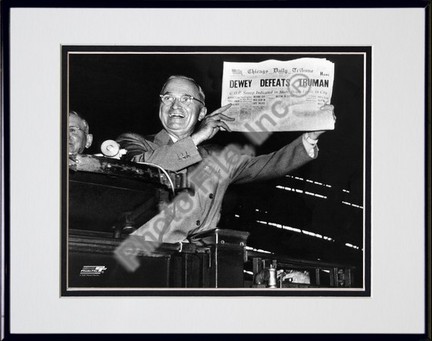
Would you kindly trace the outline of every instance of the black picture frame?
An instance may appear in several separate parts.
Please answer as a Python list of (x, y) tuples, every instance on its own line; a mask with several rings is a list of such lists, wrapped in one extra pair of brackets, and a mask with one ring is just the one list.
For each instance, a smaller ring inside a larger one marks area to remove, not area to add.
[[(2, 201), (4, 214), (2, 223), (2, 271), (3, 275), (2, 286), (4, 293), (2, 297), (2, 307), (4, 314), (2, 321), (3, 336), (8, 340), (23, 339), (30, 339), (36, 337), (42, 337), (46, 339), (59, 337), (59, 334), (21, 334), (11, 333), (11, 306), (10, 295), (11, 291), (10, 282), (10, 275), (13, 270), (11, 266), (11, 251), (10, 238), (13, 227), (10, 212), (11, 208), (10, 204), (11, 188), (8, 180), (11, 175), (11, 155), (10, 150), (11, 100), (11, 81), (14, 75), (10, 73), (11, 62), (9, 55), (10, 48), (11, 10), (19, 8), (129, 8), (149, 8), (160, 7), (183, 8), (229, 8), (233, 7), (272, 8), (342, 8), (375, 8), (386, 9), (397, 8), (401, 9), (414, 8), (423, 8), (425, 12), (425, 77), (424, 91), (425, 123), (425, 143), (425, 190), (424, 205), (428, 208), (425, 213), (425, 256), (424, 291), (426, 300), (424, 305), (425, 329), (423, 333), (415, 334), (392, 334), (392, 329), (384, 334), (361, 334), (361, 330), (354, 334), (311, 334), (306, 331), (302, 334), (271, 335), (279, 339), (290, 337), (297, 339), (344, 340), (348, 338), (354, 340), (378, 339), (383, 340), (431, 340), (430, 309), (430, 212), (429, 208), (430, 204), (430, 119), (431, 115), (430, 98), (430, 41), (430, 15), (431, 7), (429, 1), (401, 1), (393, 2), (387, 1), (375, 2), (367, 1), (353, 2), (348, 5), (339, 1), (316, 2), (307, 6), (299, 2), (283, 3), (274, 1), (264, 2), (234, 2), (204, 1), (199, 3), (193, 2), (164, 2), (163, 5), (154, 2), (128, 1), (120, 3), (116, 1), (108, 1), (102, 4), (97, 2), (68, 1), (60, 3), (56, 1), (42, 1), (38, 2), (22, 1), (3, 1), (1, 17), (2, 21), (2, 45), (3, 51), (2, 62), (3, 66), (2, 73), (4, 87), (2, 89), (3, 113), (2, 119), (3, 131), (2, 141), (4, 153), (2, 155), (2, 170), (4, 174), (2, 181), (3, 194)], [(77, 337), (85, 339), (97, 337), (103, 338), (102, 334), (95, 335), (85, 334), (69, 334), (61, 336), (70, 339)], [(166, 335), (157, 335), (153, 334), (145, 337), (154, 338), (168, 337)], [(123, 335), (122, 337), (133, 339), (143, 336), (135, 335)], [(223, 336), (235, 338), (239, 336), (226, 334)], [(205, 337), (213, 338), (218, 335), (206, 335)], [(189, 337), (203, 337), (199, 335), (189, 335)]]

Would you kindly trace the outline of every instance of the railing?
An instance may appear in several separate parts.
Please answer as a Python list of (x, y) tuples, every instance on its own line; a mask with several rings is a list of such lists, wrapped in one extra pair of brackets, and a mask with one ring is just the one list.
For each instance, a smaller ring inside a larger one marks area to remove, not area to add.
[(254, 251), (247, 251), (247, 260), (245, 267), (249, 268), (252, 267), (252, 276), (251, 287), (258, 288), (272, 287), (285, 288), (298, 288), (343, 287), (347, 288), (352, 287), (354, 279), (355, 267), (347, 264), (331, 263), (290, 258), (286, 256), (278, 255), (271, 255)]
[[(134, 245), (133, 255), (140, 265), (132, 272), (114, 255), (120, 248), (125, 238), (114, 239), (110, 233), (75, 230), (70, 231), (68, 239), (68, 286), (70, 290), (81, 288), (171, 288), (277, 288), (351, 287), (354, 267), (329, 263), (315, 262), (264, 254), (245, 250), (248, 233), (238, 231), (217, 229), (208, 232), (192, 243), (156, 243), (143, 240)], [(103, 273), (89, 276), (81, 271), (89, 266), (104, 267)], [(251, 263), (253, 268), (253, 279), (248, 278), (243, 270)]]

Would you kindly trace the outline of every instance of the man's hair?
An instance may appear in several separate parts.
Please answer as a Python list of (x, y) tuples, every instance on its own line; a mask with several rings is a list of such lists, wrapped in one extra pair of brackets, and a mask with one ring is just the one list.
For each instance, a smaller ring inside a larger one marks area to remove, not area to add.
[(85, 133), (88, 134), (89, 134), (89, 126), (86, 120), (79, 114), (75, 111), (70, 111), (69, 113), (69, 117), (71, 115), (75, 116), (79, 118), (83, 124)]
[(192, 78), (182, 75), (173, 75), (169, 77), (164, 84), (161, 90), (161, 94), (163, 93), (167, 83), (174, 79), (181, 79), (189, 81), (195, 85), (198, 91), (200, 98), (204, 103), (205, 101), (205, 95), (203, 90), (199, 84)]

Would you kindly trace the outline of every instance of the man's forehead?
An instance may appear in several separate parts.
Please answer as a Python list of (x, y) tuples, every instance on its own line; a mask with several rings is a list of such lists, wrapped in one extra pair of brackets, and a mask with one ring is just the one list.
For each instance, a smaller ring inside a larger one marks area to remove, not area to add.
[(186, 94), (195, 95), (195, 96), (199, 94), (197, 86), (191, 81), (186, 79), (179, 78), (175, 78), (167, 82), (163, 90), (164, 93), (168, 92)]
[(78, 126), (80, 128), (84, 129), (85, 127), (85, 125), (82, 119), (79, 117), (75, 115), (69, 115), (69, 125)]

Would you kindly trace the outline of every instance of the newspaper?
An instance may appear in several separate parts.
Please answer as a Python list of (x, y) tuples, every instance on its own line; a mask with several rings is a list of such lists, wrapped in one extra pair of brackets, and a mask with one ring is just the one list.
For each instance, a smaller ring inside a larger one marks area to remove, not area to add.
[(325, 104), (330, 104), (331, 100), (334, 76), (334, 63), (322, 58), (300, 58), (288, 61), (268, 60), (257, 63), (242, 63), (224, 62), (222, 88), (222, 105), (233, 104), (225, 114), (230, 117), (235, 118), (235, 121), (225, 121), (233, 131), (250, 132), (334, 130), (334, 121), (332, 111), (319, 109)]

